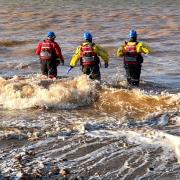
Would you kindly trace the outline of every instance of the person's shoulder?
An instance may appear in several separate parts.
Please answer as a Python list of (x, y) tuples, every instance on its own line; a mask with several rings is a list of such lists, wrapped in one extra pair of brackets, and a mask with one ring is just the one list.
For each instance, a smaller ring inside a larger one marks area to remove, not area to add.
[(148, 47), (149, 46), (147, 42), (145, 42), (139, 41), (138, 44), (138, 46), (142, 46), (146, 47), (147, 46)]
[(75, 50), (76, 54), (80, 52), (81, 52), (82, 46), (82, 44), (76, 47), (76, 52)]
[(44, 43), (42, 42), (48, 43), (50, 41), (48, 39), (44, 39), (40, 42)]
[(94, 47), (101, 47), (101, 45), (97, 43), (93, 42), (92, 45)]
[(44, 41), (39, 41), (37, 47), (40, 48), (42, 46), (43, 42)]
[(59, 45), (59, 43), (55, 41), (52, 41), (52, 43)]
[(142, 41), (138, 41), (138, 42), (136, 43), (140, 45), (144, 43)]
[(50, 42), (56, 47), (60, 47), (59, 43), (55, 41)]
[(82, 48), (83, 44), (82, 42), (81, 44), (76, 46), (76, 49), (78, 49)]
[(124, 46), (128, 44), (128, 41), (121, 41), (120, 44), (120, 46)]
[(94, 42), (92, 46), (93, 48), (93, 49), (97, 51), (101, 51), (104, 50), (102, 46), (99, 44), (95, 43)]

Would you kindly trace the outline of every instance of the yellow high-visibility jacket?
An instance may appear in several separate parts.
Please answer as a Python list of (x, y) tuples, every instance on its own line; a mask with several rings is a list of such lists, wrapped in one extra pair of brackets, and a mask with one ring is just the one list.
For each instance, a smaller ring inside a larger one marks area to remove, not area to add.
[[(141, 42), (138, 42), (137, 46), (136, 44), (136, 49), (137, 53), (140, 53), (149, 54), (151, 51), (150, 47), (146, 44)], [(125, 43), (123, 44), (118, 48), (117, 52), (117, 56), (119, 57), (123, 57), (125, 55), (125, 51), (124, 47), (127, 45)], [(137, 42), (128, 42), (128, 45), (135, 45), (133, 44)]]
[[(109, 61), (109, 56), (107, 51), (100, 46), (96, 44), (94, 44), (93, 47), (93, 51), (104, 60), (105, 63), (108, 63)], [(89, 44), (89, 42), (86, 42), (82, 43), (82, 45), (78, 46), (75, 53), (72, 58), (70, 64), (71, 67), (75, 67), (76, 66), (78, 61), (80, 60), (81, 56), (81, 52), (82, 52), (81, 48), (84, 44), (85, 45)]]

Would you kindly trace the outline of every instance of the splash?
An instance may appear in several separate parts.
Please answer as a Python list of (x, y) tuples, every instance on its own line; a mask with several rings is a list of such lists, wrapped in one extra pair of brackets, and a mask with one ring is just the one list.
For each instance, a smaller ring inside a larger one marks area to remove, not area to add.
[(46, 108), (69, 109), (77, 108), (83, 106), (88, 106), (93, 104), (95, 109), (97, 109), (101, 111), (105, 111), (109, 113), (117, 113), (122, 117), (137, 119), (145, 119), (152, 118), (154, 115), (161, 114), (168, 112), (178, 112), (180, 107), (180, 93), (173, 94), (162, 92), (159, 94), (151, 94), (139, 89), (122, 89), (108, 88), (102, 85), (100, 86), (96, 81), (92, 81), (85, 75), (83, 75), (73, 79), (64, 78), (64, 79), (51, 80), (38, 75), (34, 77), (26, 77), (24, 78), (15, 76), (9, 79), (1, 78), (0, 81), (0, 104), (2, 108), (13, 109), (22, 109), (44, 107)]
[(124, 117), (136, 119), (143, 119), (152, 118), (153, 114), (162, 114), (169, 111), (174, 112), (178, 112), (180, 107), (180, 95), (179, 93), (175, 94), (173, 94), (162, 92), (159, 94), (153, 94), (155, 95), (150, 94), (138, 89), (134, 89), (130, 90), (126, 89), (122, 89), (104, 88), (100, 93), (98, 102), (95, 103), (95, 107), (98, 109), (105, 111), (109, 113), (118, 113), (119, 116)]
[(65, 109), (68, 108), (70, 109), (91, 104), (96, 98), (96, 82), (92, 82), (87, 76), (81, 76), (72, 80), (72, 79), (51, 80), (37, 75), (36, 77), (24, 78), (17, 77), (17, 76), (7, 80), (3, 78), (0, 79), (1, 84), (0, 89), (0, 104), (2, 108), (13, 109), (24, 109), (29, 108), (44, 107), (48, 108), (52, 107), (57, 108), (61, 108)]

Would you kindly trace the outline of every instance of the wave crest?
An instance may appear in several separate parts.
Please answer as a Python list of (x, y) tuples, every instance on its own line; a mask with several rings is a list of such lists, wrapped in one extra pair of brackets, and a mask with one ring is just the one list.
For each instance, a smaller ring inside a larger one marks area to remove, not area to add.
[(0, 103), (3, 108), (12, 109), (22, 109), (40, 107), (45, 107), (50, 108), (48, 107), (63, 108), (73, 108), (88, 105), (94, 101), (96, 97), (96, 82), (91, 81), (87, 76), (81, 76), (72, 80), (70, 79), (50, 80), (44, 77), (36, 76), (37, 77), (25, 78), (15, 77), (7, 80), (3, 78), (0, 79), (1, 84), (0, 89)]

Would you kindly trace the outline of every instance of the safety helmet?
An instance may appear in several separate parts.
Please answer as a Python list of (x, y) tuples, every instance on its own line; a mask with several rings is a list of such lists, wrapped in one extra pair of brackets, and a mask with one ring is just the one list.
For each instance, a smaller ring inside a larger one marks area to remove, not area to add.
[(136, 38), (137, 36), (137, 32), (134, 30), (130, 30), (129, 35), (130, 38)]
[(84, 32), (83, 36), (84, 38), (84, 40), (91, 40), (92, 38), (92, 37), (91, 33), (87, 32)]
[(56, 38), (56, 36), (54, 32), (48, 32), (47, 35), (47, 37), (52, 39), (55, 38)]

